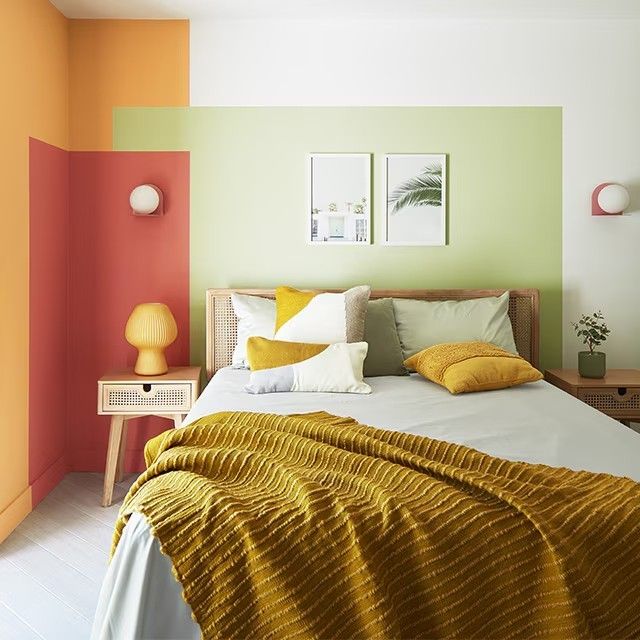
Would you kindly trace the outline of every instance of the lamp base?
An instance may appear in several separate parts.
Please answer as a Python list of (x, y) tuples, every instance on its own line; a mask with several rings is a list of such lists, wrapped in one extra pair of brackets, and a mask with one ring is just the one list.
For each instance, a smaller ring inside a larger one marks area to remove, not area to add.
[(167, 373), (168, 367), (163, 349), (140, 349), (138, 353), (138, 357), (134, 368), (134, 372), (139, 375), (146, 375), (150, 376), (157, 375), (161, 375)]

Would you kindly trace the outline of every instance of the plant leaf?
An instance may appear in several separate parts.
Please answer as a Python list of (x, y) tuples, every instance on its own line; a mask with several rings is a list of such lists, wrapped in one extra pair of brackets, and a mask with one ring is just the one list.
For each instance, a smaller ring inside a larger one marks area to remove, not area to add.
[(404, 182), (389, 195), (388, 204), (393, 204), (392, 214), (396, 213), (408, 206), (441, 206), (442, 202), (442, 167), (439, 165), (431, 165), (424, 168), (421, 174)]

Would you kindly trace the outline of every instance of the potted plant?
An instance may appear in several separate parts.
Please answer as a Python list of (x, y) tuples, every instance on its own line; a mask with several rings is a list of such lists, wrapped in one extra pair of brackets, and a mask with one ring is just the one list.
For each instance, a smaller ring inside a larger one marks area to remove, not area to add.
[(580, 351), (578, 354), (578, 369), (579, 373), (582, 377), (593, 378), (604, 378), (606, 371), (606, 353), (594, 350), (605, 341), (610, 333), (610, 330), (604, 321), (604, 317), (601, 311), (588, 315), (582, 315), (579, 321), (571, 323), (577, 335), (589, 349), (588, 351)]

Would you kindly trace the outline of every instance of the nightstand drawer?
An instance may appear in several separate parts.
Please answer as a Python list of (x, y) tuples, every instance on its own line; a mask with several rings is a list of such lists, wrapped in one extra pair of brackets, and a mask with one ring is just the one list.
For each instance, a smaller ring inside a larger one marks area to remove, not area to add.
[(583, 387), (578, 389), (577, 394), (578, 399), (606, 414), (612, 417), (617, 417), (629, 419), (636, 417), (640, 417), (640, 387)]
[(107, 383), (102, 385), (101, 404), (101, 413), (136, 413), (151, 410), (155, 412), (162, 411), (169, 413), (187, 413), (192, 405), (194, 390), (192, 384), (186, 383), (143, 383), (111, 384)]

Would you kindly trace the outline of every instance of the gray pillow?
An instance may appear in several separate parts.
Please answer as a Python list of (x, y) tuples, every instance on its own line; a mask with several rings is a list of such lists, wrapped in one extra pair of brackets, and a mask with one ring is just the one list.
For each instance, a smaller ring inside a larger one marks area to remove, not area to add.
[(403, 364), (404, 359), (396, 324), (392, 298), (384, 298), (369, 301), (367, 305), (367, 311), (365, 323), (364, 339), (369, 345), (368, 353), (364, 363), (364, 377), (408, 375), (408, 371)]
[(491, 343), (512, 353), (517, 354), (511, 323), (508, 315), (509, 299), (509, 291), (500, 296), (454, 301), (430, 301), (406, 299), (392, 299), (398, 331), (405, 359), (424, 349), (438, 344), (458, 342), (479, 341)]

